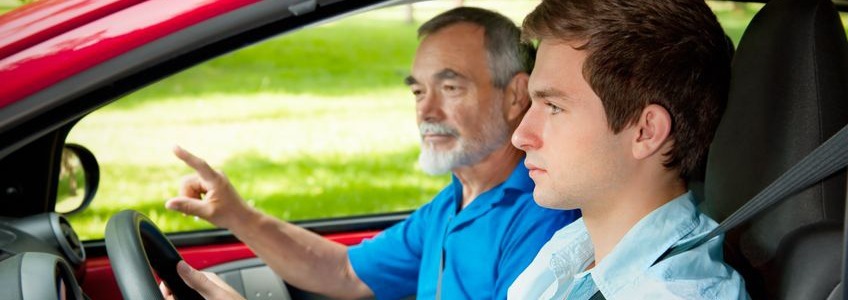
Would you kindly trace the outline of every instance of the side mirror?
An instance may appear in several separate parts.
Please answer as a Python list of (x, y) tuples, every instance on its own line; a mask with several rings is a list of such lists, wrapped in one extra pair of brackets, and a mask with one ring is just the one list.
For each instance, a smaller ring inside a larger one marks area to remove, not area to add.
[(57, 192), (55, 211), (65, 215), (73, 215), (87, 208), (95, 196), (99, 181), (99, 166), (93, 154), (86, 148), (80, 145), (74, 144), (65, 144), (60, 162), (61, 168)]

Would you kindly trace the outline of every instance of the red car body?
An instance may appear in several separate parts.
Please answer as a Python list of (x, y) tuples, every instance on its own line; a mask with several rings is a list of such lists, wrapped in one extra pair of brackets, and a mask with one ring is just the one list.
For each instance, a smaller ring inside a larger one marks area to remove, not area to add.
[(187, 0), (175, 1), (159, 0), (149, 1), (127, 0), (50, 0), (36, 2), (4, 15), (0, 16), (0, 82), (4, 82), (3, 92), (0, 96), (0, 108), (21, 100), (47, 87), (103, 62), (160, 38), (198, 23), (256, 2), (258, 0)]

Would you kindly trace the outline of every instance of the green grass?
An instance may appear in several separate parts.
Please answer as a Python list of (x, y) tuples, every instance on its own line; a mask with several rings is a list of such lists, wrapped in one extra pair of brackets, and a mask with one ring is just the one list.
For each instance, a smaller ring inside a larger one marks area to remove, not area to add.
[[(149, 216), (166, 232), (209, 228), (210, 224), (167, 211), (162, 207), (165, 200), (176, 195), (180, 177), (192, 172), (169, 152), (175, 143), (186, 147), (226, 172), (245, 199), (262, 210), (288, 221), (414, 209), (431, 198), (448, 180), (447, 176), (428, 177), (416, 168), (417, 144), (413, 101), (403, 84), (417, 42), (414, 35), (415, 26), (396, 21), (372, 24), (354, 18), (343, 25), (331, 24), (273, 39), (195, 67), (150, 86), (88, 116), (75, 127), (68, 140), (88, 146), (100, 160), (102, 172), (99, 191), (91, 207), (71, 220), (83, 239), (102, 238), (107, 218), (122, 209), (133, 208)], [(369, 43), (355, 42), (355, 36), (369, 36)]]
[[(171, 155), (170, 148), (177, 143), (207, 159), (213, 167), (223, 170), (249, 203), (275, 216), (289, 220), (301, 220), (413, 209), (427, 201), (449, 181), (449, 176), (426, 176), (416, 166), (417, 140), (413, 99), (401, 82), (407, 74), (417, 42), (415, 35), (416, 24), (403, 21), (403, 7), (395, 7), (278, 37), (218, 58), (170, 77), (132, 94), (84, 118), (71, 133), (68, 141), (84, 145), (93, 151), (101, 164), (101, 183), (94, 202), (84, 213), (69, 218), (83, 239), (102, 238), (107, 219), (120, 210), (133, 208), (149, 216), (166, 232), (211, 228), (208, 223), (164, 210), (164, 201), (176, 195), (180, 178), (192, 171)], [(753, 11), (717, 7), (718, 15), (736, 42)], [(494, 7), (518, 20), (535, 5), (533, 1), (502, 0), (498, 1), (466, 1), (470, 5)], [(432, 1), (416, 5), (415, 15), (418, 23), (451, 6), (454, 1)]]
[[(136, 93), (131, 98), (115, 103), (119, 107), (130, 108), (137, 104), (177, 96), (198, 97), (211, 94), (222, 94), (281, 93), (293, 95), (303, 94), (327, 96), (340, 96), (390, 88), (398, 88), (407, 74), (417, 41), (415, 37), (416, 24), (407, 24), (400, 20), (379, 22), (358, 19), (354, 19), (343, 24), (331, 24), (272, 39), (219, 58), (186, 71)], [(362, 35), (367, 35), (370, 42), (362, 43)]]
[[(169, 152), (176, 143), (207, 159), (213, 167), (224, 170), (245, 199), (260, 209), (283, 219), (298, 220), (409, 210), (426, 202), (449, 181), (449, 176), (426, 176), (416, 166), (418, 143), (413, 100), (401, 81), (408, 73), (417, 43), (415, 31), (419, 22), (408, 23), (403, 20), (403, 7), (394, 7), (278, 37), (218, 58), (165, 79), (130, 95), (84, 118), (70, 134), (69, 141), (84, 145), (94, 152), (101, 164), (101, 184), (95, 200), (84, 213), (69, 218), (83, 239), (102, 238), (107, 218), (122, 209), (133, 208), (149, 216), (166, 232), (209, 228), (210, 224), (166, 211), (163, 206), (165, 200), (176, 195), (180, 178), (192, 172)], [(518, 18), (533, 6), (530, 1), (467, 1), (497, 7)], [(451, 6), (453, 1), (434, 1), (416, 5), (415, 18), (420, 22)]]
[(719, 2), (713, 1), (709, 3), (713, 9), (721, 24), (727, 34), (731, 39), (735, 45), (738, 45), (740, 39), (745, 29), (755, 13), (764, 5), (760, 3), (742, 4), (738, 4), (727, 2)]
[(448, 176), (426, 176), (416, 167), (417, 145), (413, 105), (405, 90), (396, 89), (344, 98), (301, 95), (269, 94), (207, 96), (203, 99), (177, 98), (152, 101), (127, 109), (104, 108), (80, 122), (72, 132), (69, 140), (86, 145), (96, 154), (101, 164), (101, 185), (94, 202), (86, 212), (70, 219), (85, 239), (101, 238), (107, 217), (125, 208), (134, 208), (150, 216), (164, 230), (168, 232), (207, 228), (208, 224), (165, 211), (163, 205), (165, 200), (176, 195), (180, 177), (192, 172), (170, 153), (171, 145), (179, 144), (207, 159), (211, 165), (224, 171), (246, 199), (263, 210), (284, 219), (297, 220), (404, 210), (411, 209), (425, 202), (448, 182)]
[[(298, 220), (367, 214), (381, 212), (411, 210), (428, 200), (446, 184), (446, 177), (427, 177), (411, 165), (419, 152), (415, 147), (395, 153), (382, 153), (378, 159), (368, 156), (324, 155), (313, 157), (308, 156), (285, 160), (275, 160), (255, 152), (235, 155), (220, 167), (236, 185), (248, 203), (268, 213), (287, 220)], [(212, 227), (208, 223), (162, 209), (164, 199), (175, 195), (177, 179), (190, 170), (180, 167), (168, 166), (140, 167), (136, 165), (110, 166), (104, 178), (130, 178), (144, 182), (161, 182), (165, 179), (166, 184), (151, 184), (132, 187), (127, 182), (119, 183), (125, 193), (111, 195), (108, 203), (100, 201), (80, 215), (73, 217), (75, 228), (89, 238), (100, 237), (105, 229), (105, 222), (112, 215), (130, 206), (151, 217), (158, 226), (168, 231), (184, 231)]]

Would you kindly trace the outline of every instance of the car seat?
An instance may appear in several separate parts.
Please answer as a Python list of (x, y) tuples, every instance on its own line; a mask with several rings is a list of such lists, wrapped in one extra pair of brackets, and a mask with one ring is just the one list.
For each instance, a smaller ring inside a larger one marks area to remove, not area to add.
[[(724, 219), (811, 151), (848, 123), (848, 39), (838, 14), (831, 0), (774, 0), (767, 3), (755, 16), (744, 33), (732, 62), (731, 83), (728, 104), (709, 152), (704, 183), (704, 199), (700, 205), (701, 209), (717, 221)], [(846, 196), (846, 172), (842, 170), (727, 232), (725, 243), (725, 260), (740, 272), (745, 279), (749, 294), (755, 299), (815, 299), (842, 298), (841, 287), (843, 231)]]

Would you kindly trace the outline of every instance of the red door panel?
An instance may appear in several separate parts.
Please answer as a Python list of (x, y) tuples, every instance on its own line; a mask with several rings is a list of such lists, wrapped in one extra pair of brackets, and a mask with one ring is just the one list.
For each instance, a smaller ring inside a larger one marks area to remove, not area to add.
[[(243, 243), (229, 243), (216, 245), (184, 247), (178, 247), (179, 251), (187, 263), (198, 269), (202, 269), (233, 261), (255, 257), (254, 253)], [(83, 291), (93, 300), (122, 299), (121, 294), (116, 282), (107, 256), (88, 258), (85, 265), (85, 275), (82, 287)], [(372, 237), (380, 231), (365, 231), (362, 232), (331, 234), (325, 236), (326, 238), (345, 245), (356, 245), (364, 239)]]

